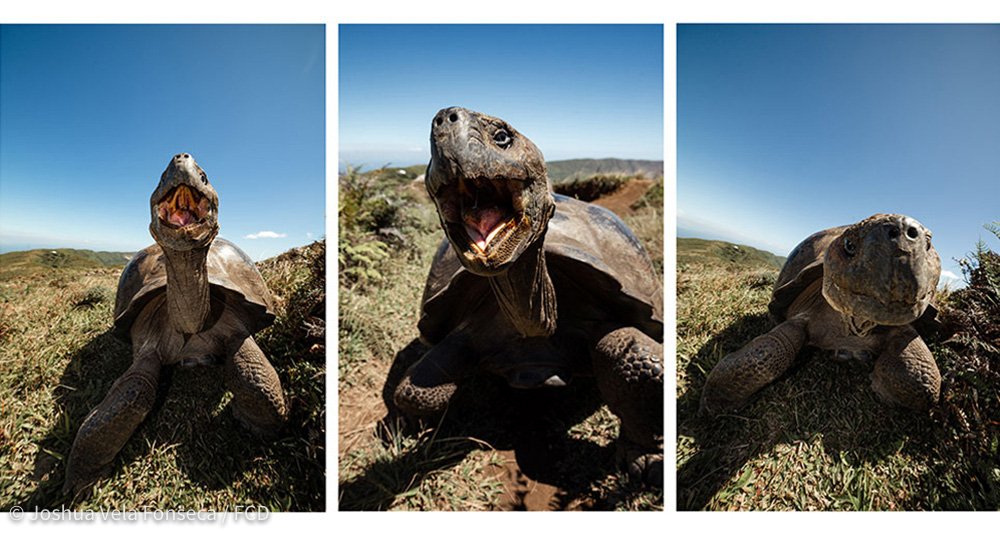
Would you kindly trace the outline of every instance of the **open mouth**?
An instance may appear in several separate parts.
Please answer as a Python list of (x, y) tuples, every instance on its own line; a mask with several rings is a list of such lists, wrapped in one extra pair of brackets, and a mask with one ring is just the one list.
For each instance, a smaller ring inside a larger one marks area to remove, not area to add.
[(178, 185), (168, 193), (157, 205), (157, 210), (160, 221), (166, 226), (176, 229), (182, 228), (203, 222), (211, 210), (211, 205), (209, 199), (191, 187), (184, 185)]
[(444, 186), (439, 194), (442, 216), (453, 229), (452, 236), (463, 234), (467, 237), (469, 250), (479, 255), (486, 256), (501, 243), (512, 236), (524, 217), (523, 182), (500, 177), (492, 178), (479, 177), (477, 178), (460, 178)]

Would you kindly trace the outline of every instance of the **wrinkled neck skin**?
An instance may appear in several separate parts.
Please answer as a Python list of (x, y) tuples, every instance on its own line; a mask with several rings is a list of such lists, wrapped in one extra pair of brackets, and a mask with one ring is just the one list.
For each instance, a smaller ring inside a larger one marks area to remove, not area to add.
[(551, 336), (555, 331), (557, 314), (555, 290), (547, 269), (543, 246), (544, 237), (539, 239), (530, 247), (505, 272), (488, 278), (490, 285), (502, 311), (523, 337), (538, 337)]
[(187, 250), (175, 250), (163, 247), (167, 277), (166, 292), (169, 322), (172, 328), (184, 334), (195, 334), (202, 330), (208, 317), (210, 309), (210, 298), (207, 265), (209, 246)]

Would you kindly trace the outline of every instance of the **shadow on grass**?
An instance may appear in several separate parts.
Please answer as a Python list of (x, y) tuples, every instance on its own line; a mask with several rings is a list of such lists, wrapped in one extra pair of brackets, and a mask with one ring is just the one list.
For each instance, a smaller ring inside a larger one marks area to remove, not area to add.
[(749, 460), (768, 453), (777, 445), (821, 439), (823, 452), (854, 467), (875, 462), (897, 453), (924, 454), (927, 446), (920, 436), (931, 434), (932, 421), (926, 416), (896, 409), (880, 403), (870, 389), (869, 369), (860, 364), (839, 364), (815, 350), (804, 350), (791, 368), (782, 377), (753, 396), (746, 406), (734, 413), (715, 417), (698, 416), (700, 396), (707, 374), (720, 359), (771, 328), (773, 324), (765, 313), (741, 318), (706, 343), (687, 365), (691, 382), (686, 393), (677, 399), (679, 448), (681, 439), (693, 440), (694, 456), (678, 459), (677, 484), (677, 503), (679, 511), (704, 509), (720, 491)]
[[(340, 484), (339, 510), (386, 510), (400, 496), (413, 489), (422, 478), (435, 471), (450, 468), (461, 462), (470, 452), (479, 449), (512, 450), (519, 471), (532, 480), (558, 487), (553, 504), (560, 508), (590, 493), (593, 483), (616, 470), (615, 443), (605, 446), (568, 434), (571, 428), (588, 418), (604, 404), (592, 379), (579, 379), (562, 389), (519, 390), (508, 387), (503, 379), (493, 376), (478, 376), (462, 384), (451, 401), (449, 409), (435, 429), (422, 432), (415, 446), (391, 458), (375, 461), (360, 475)], [(382, 434), (385, 445), (392, 447), (406, 431), (398, 427), (398, 419), (391, 415), (383, 421), (383, 427), (393, 427)], [(397, 360), (409, 361), (406, 351), (416, 360), (422, 352), (415, 342), (403, 350)], [(596, 508), (614, 508), (615, 501), (593, 502)], [(398, 382), (398, 374), (390, 370), (388, 390), (394, 390), (392, 383)], [(396, 371), (407, 365), (393, 365)], [(514, 501), (514, 509), (522, 503)]]
[[(65, 478), (66, 464), (74, 437), (84, 418), (104, 397), (116, 378), (126, 371), (131, 361), (131, 351), (129, 347), (117, 339), (110, 330), (99, 335), (72, 354), (54, 392), (56, 406), (50, 418), (53, 424), (40, 443), (33, 470), (33, 477), (38, 483), (37, 489), (29, 497), (23, 507), (30, 509), (57, 508), (63, 505), (68, 507), (72, 502), (72, 495), (63, 495), (61, 491)], [(135, 453), (135, 444), (122, 451), (121, 457), (128, 452)]]
[[(143, 461), (147, 455), (172, 447), (176, 448), (174, 461), (151, 460), (150, 468), (168, 468), (175, 471), (157, 472), (155, 477), (175, 487), (162, 487), (161, 494), (177, 489), (174, 505), (191, 505), (193, 501), (186, 499), (184, 485), (190, 483), (200, 488), (200, 493), (226, 488), (232, 493), (233, 505), (263, 504), (274, 510), (324, 510), (325, 471), (323, 466), (322, 435), (316, 436), (307, 412), (296, 406), (296, 397), (315, 395), (295, 386), (295, 368), (283, 364), (290, 358), (285, 354), (272, 360), (281, 378), (292, 408), (290, 424), (277, 441), (262, 441), (254, 437), (231, 416), (230, 406), (220, 407), (226, 399), (221, 366), (192, 368), (164, 367), (161, 373), (156, 402), (148, 415), (115, 458), (110, 475), (101, 482), (107, 490), (129, 492), (144, 481), (120, 479), (123, 466)], [(108, 331), (99, 335), (71, 355), (54, 393), (56, 406), (51, 416), (53, 424), (38, 446), (33, 473), (38, 486), (25, 503), (26, 508), (56, 508), (84, 502), (94, 494), (88, 490), (76, 501), (61, 493), (67, 461), (74, 437), (87, 414), (102, 401), (114, 382), (131, 364), (131, 348)], [(320, 441), (320, 452), (303, 448), (302, 441)]]

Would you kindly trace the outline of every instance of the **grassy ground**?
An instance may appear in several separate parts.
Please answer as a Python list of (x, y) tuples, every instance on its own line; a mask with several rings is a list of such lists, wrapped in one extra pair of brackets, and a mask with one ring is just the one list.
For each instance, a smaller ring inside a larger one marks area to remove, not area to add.
[[(700, 394), (707, 374), (720, 359), (773, 326), (765, 311), (778, 268), (758, 264), (751, 266), (708, 261), (685, 261), (684, 244), (679, 242), (677, 332), (678, 427), (677, 454), (677, 503), (679, 509), (740, 510), (847, 510), (1000, 509), (1000, 455), (997, 451), (1000, 414), (995, 408), (1000, 393), (997, 354), (984, 349), (974, 353), (951, 342), (931, 343), (943, 377), (942, 403), (930, 415), (910, 413), (880, 404), (869, 386), (869, 369), (859, 364), (840, 365), (817, 353), (804, 352), (789, 372), (753, 397), (748, 405), (733, 414), (710, 419), (697, 416)], [(964, 372), (977, 356), (983, 358), (982, 371)]]
[(734, 244), (722, 241), (691, 238), (678, 238), (677, 264), (710, 263), (742, 269), (753, 268), (772, 268), (780, 270), (786, 259), (749, 246)]
[(84, 416), (103, 399), (115, 379), (127, 369), (131, 361), (131, 348), (111, 335), (112, 311), (120, 268), (56, 268), (0, 281), (0, 411), (0, 511), (18, 505), (26, 509), (70, 506), (81, 509), (134, 509), (149, 506), (162, 509), (231, 509), (236, 505), (260, 504), (275, 510), (324, 510), (325, 370), (322, 330), (324, 244), (320, 242), (261, 263), (261, 272), (280, 302), (277, 323), (255, 337), (277, 370), (291, 405), (291, 421), (279, 440), (268, 442), (257, 440), (240, 427), (228, 411), (230, 395), (222, 386), (221, 368), (175, 368), (162, 373), (158, 403), (115, 460), (112, 473), (79, 502), (61, 495), (68, 452)]
[(0, 281), (5, 281), (21, 277), (45, 274), (54, 274), (60, 270), (83, 270), (106, 267), (119, 268), (125, 265), (133, 254), (132, 252), (96, 252), (89, 250), (63, 249), (38, 249), (0, 254)]
[[(615, 472), (614, 445), (619, 423), (601, 402), (593, 382), (575, 383), (565, 391), (513, 391), (493, 378), (481, 377), (461, 388), (441, 423), (422, 431), (402, 432), (382, 424), (386, 413), (381, 390), (394, 356), (416, 339), (420, 299), (434, 249), (442, 237), (435, 213), (420, 184), (377, 172), (367, 175), (354, 173), (341, 178), (341, 270), (340, 289), (339, 422), (340, 510), (637, 509), (662, 509), (662, 493), (627, 484)], [(659, 262), (662, 256), (662, 201), (638, 209), (626, 219)]]

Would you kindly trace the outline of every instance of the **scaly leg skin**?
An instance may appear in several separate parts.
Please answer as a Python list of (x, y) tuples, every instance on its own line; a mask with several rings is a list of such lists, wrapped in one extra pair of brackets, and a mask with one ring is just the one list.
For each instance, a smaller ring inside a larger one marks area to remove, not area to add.
[(288, 418), (288, 409), (278, 375), (264, 354), (251, 337), (246, 337), (225, 361), (224, 375), (226, 386), (233, 394), (232, 407), (234, 416), (257, 436), (263, 438), (272, 438), (278, 434)]
[(408, 370), (430, 349), (418, 339), (414, 339), (405, 347), (396, 354), (386, 377), (382, 390), (382, 400), (388, 411), (386, 420), (395, 423), (406, 423), (405, 414), (397, 407), (395, 399), (396, 390), (403, 380)]
[(444, 412), (460, 381), (469, 376), (475, 367), (477, 360), (469, 351), (461, 335), (451, 335), (430, 349), (415, 363), (408, 370), (395, 390), (393, 401), (396, 407), (405, 414), (420, 418), (428, 418), (438, 416)]
[(732, 410), (742, 405), (754, 393), (778, 378), (791, 366), (807, 339), (807, 335), (804, 321), (790, 320), (779, 325), (768, 332), (755, 338), (741, 349), (726, 356), (712, 369), (703, 390), (700, 407), (701, 414), (715, 414)]
[(663, 486), (663, 346), (634, 328), (622, 328), (613, 331), (602, 338), (595, 347), (593, 361), (594, 372), (599, 390), (610, 409), (621, 421), (621, 428), (618, 449), (619, 462), (627, 464), (629, 475), (642, 480), (648, 485)]
[(78, 495), (101, 477), (109, 472), (114, 458), (148, 413), (155, 401), (157, 385), (161, 366), (158, 355), (152, 350), (139, 352), (137, 347), (133, 363), (127, 371), (115, 381), (104, 400), (92, 410), (83, 422), (75, 438), (69, 457), (63, 493)]
[(901, 328), (890, 337), (885, 348), (876, 361), (872, 377), (872, 388), (882, 400), (888, 403), (919, 411), (927, 411), (938, 399), (941, 382), (940, 372), (928, 347), (912, 327), (906, 326)]

